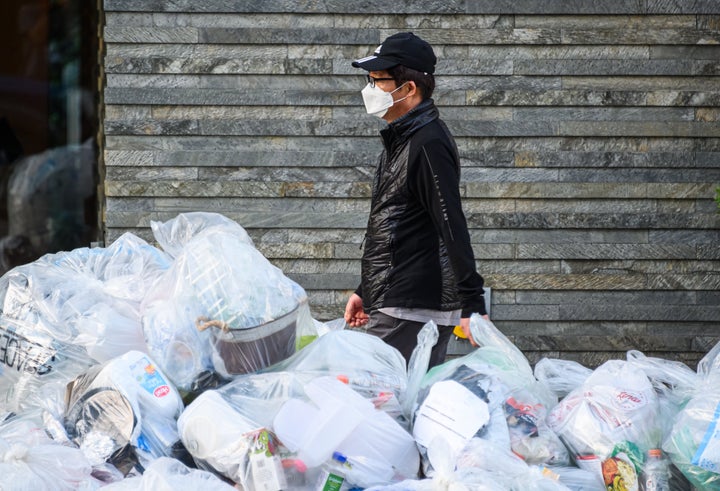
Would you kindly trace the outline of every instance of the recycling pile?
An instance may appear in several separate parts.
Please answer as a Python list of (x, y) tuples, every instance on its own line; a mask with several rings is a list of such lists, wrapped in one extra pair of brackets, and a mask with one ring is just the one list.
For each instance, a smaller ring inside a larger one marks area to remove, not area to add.
[(220, 214), (187, 212), (165, 223), (151, 223), (158, 248), (127, 232), (107, 248), (84, 248), (45, 256), (32, 263), (17, 267), (0, 277), (0, 490), (244, 489), (253, 491), (369, 489), (376, 490), (585, 490), (720, 489), (720, 344), (708, 352), (695, 371), (680, 363), (628, 352), (625, 360), (610, 360), (593, 371), (569, 360), (543, 359), (533, 369), (520, 351), (488, 321), (474, 314), (470, 329), (481, 348), (427, 371), (430, 351), (437, 339), (437, 327), (430, 321), (418, 335), (418, 345), (407, 367), (400, 353), (373, 336), (345, 328), (341, 320), (325, 323), (312, 319), (305, 291), (260, 254), (243, 228)]

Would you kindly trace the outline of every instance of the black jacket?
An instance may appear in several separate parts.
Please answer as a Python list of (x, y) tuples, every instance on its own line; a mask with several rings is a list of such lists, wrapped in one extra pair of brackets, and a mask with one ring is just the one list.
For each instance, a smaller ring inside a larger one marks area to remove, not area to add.
[(373, 184), (371, 207), (364, 244), (361, 284), (356, 292), (363, 300), (365, 312), (384, 307), (424, 308), (445, 311), (461, 308), (463, 318), (473, 313), (485, 314), (482, 277), (477, 273), (465, 217), (462, 210), (459, 190), (460, 168), (458, 152), (453, 138), (444, 123), (440, 120), (438, 111), (432, 100), (428, 99), (381, 131), (385, 149), (379, 159)]

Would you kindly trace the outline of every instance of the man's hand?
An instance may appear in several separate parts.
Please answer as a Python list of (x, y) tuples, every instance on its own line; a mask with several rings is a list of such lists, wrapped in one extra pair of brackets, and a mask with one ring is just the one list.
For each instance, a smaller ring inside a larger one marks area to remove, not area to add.
[(369, 317), (363, 310), (362, 300), (363, 299), (354, 293), (350, 296), (345, 309), (344, 318), (347, 324), (351, 327), (359, 327), (368, 323)]
[[(472, 336), (470, 330), (470, 318), (462, 318), (460, 325), (463, 331), (467, 338), (470, 342), (472, 346), (476, 347), (479, 346), (475, 341)], [(488, 315), (483, 315), (482, 317), (487, 320), (490, 320)]]

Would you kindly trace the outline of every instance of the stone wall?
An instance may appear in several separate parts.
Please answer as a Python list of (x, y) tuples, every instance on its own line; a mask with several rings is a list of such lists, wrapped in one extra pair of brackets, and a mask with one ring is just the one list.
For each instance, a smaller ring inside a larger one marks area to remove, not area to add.
[[(364, 72), (351, 68), (350, 60), (367, 55), (389, 34), (409, 29), (434, 44), (438, 58), (436, 102), (458, 142), (462, 157), (464, 202), (479, 270), (492, 290), (492, 318), (533, 361), (542, 356), (561, 356), (593, 366), (633, 349), (694, 364), (720, 337), (720, 217), (713, 199), (720, 180), (720, 5), (714, 0), (546, 1), (516, 0), (356, 2), (341, 0), (329, 2), (203, 0), (105, 0), (104, 175), (106, 243), (129, 230), (151, 241), (150, 220), (166, 220), (183, 211), (220, 211), (246, 228), (262, 253), (307, 289), (316, 319), (340, 317), (348, 294), (358, 283), (360, 247), (368, 209), (369, 185), (380, 143), (377, 132), (383, 124), (364, 114), (360, 93)], [(452, 351), (463, 352), (468, 345), (453, 343)]]

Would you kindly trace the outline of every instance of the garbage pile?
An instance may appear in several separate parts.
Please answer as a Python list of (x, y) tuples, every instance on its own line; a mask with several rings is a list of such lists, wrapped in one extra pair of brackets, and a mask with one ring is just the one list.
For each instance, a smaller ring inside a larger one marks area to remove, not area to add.
[(626, 360), (611, 360), (593, 370), (567, 360), (543, 359), (532, 368), (523, 354), (487, 320), (473, 314), (470, 329), (480, 348), (427, 371), (430, 351), (437, 339), (437, 328), (431, 321), (422, 330), (408, 366), (400, 353), (373, 336), (345, 328), (342, 319), (325, 323), (312, 319), (306, 292), (261, 255), (242, 226), (217, 213), (186, 213), (164, 223), (151, 223), (158, 248), (128, 232), (106, 248), (84, 248), (49, 255), (12, 269), (0, 278), (0, 490), (73, 490), (242, 489), (250, 491), (307, 490), (568, 490), (581, 491), (720, 490), (720, 344), (707, 353), (695, 371), (681, 363), (628, 352)]

